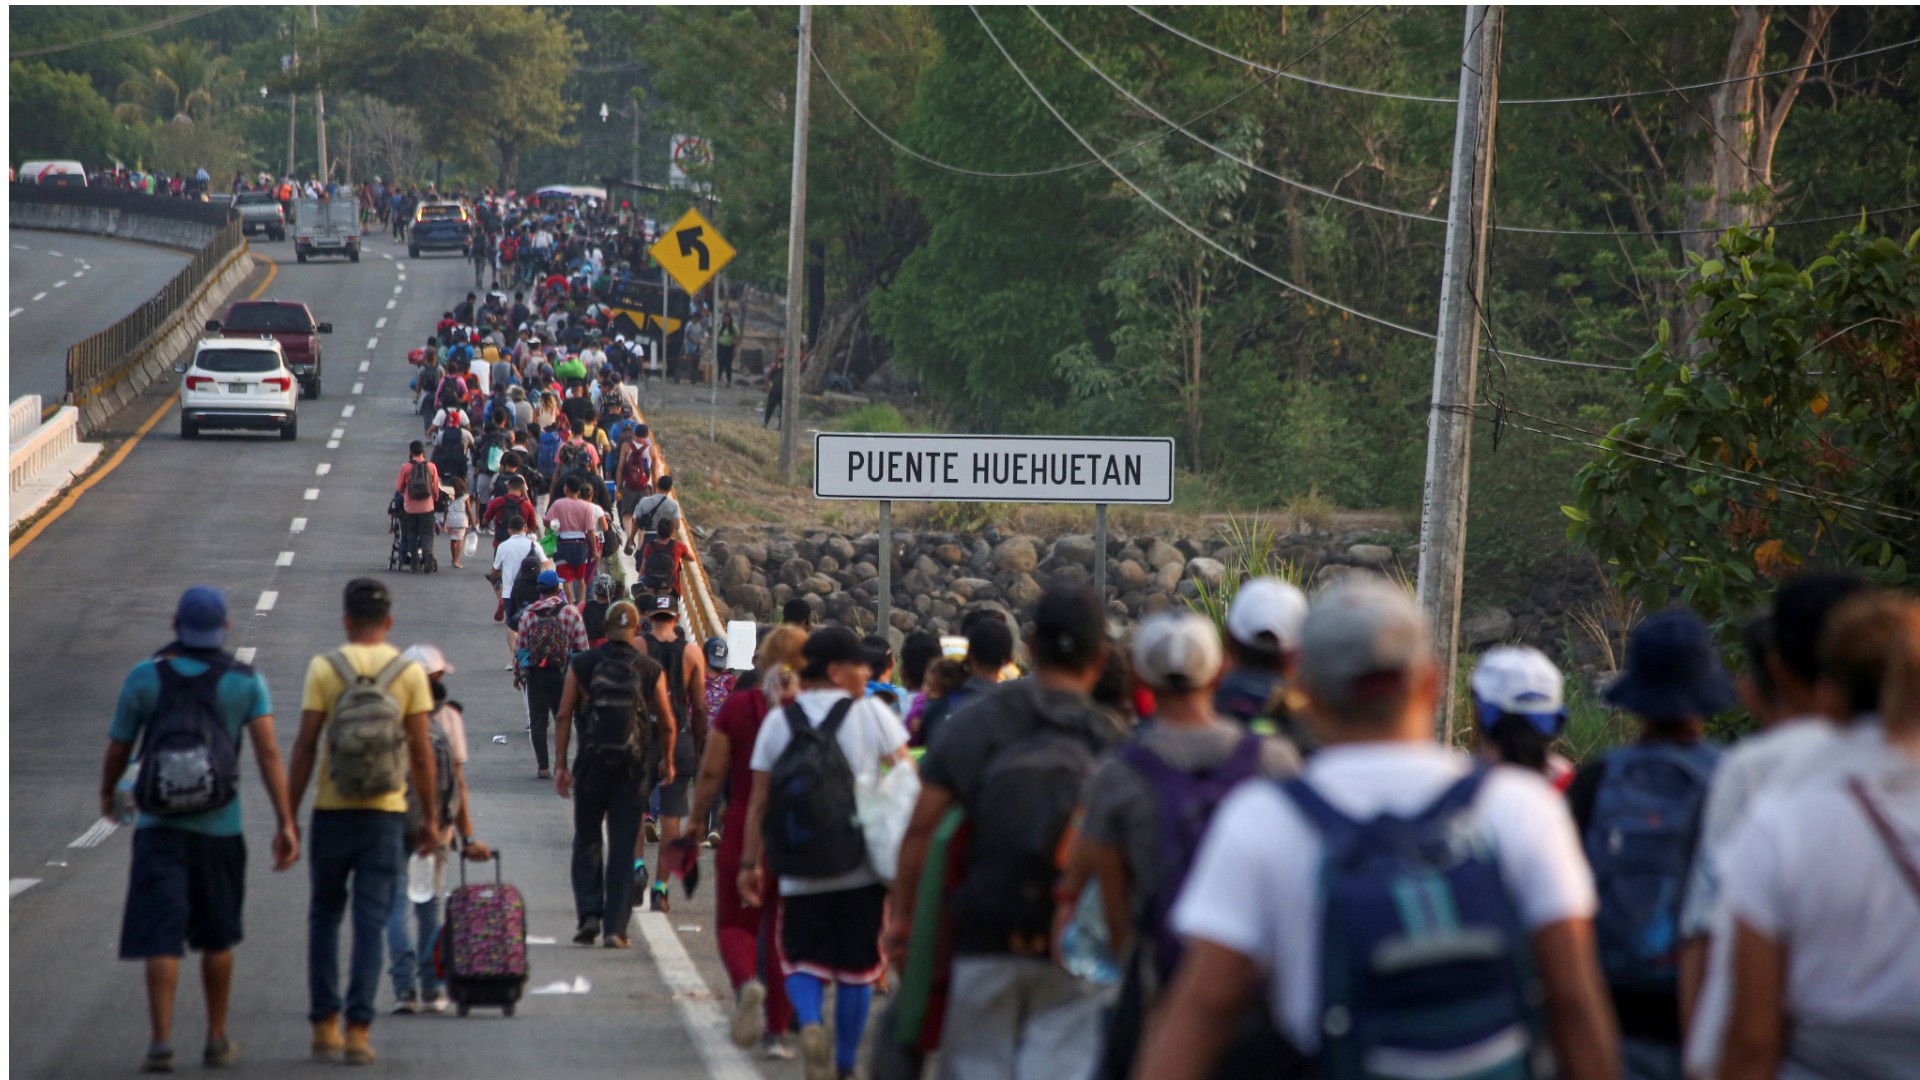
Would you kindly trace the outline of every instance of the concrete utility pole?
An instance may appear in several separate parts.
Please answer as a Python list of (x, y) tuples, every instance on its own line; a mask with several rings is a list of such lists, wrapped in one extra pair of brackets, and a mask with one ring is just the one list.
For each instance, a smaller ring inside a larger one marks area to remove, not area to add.
[[(297, 124), (297, 92), (289, 92), (289, 124), (287, 164), (284, 176), (290, 182), (294, 174), (295, 168)], [(283, 59), (283, 70), (290, 74), (297, 70), (298, 61), (297, 42), (297, 18), (290, 21), (287, 31), (289, 46), (289, 55)]]
[[(324, 94), (322, 89), (316, 84), (315, 99), (317, 135), (317, 177), (320, 184), (324, 187), (330, 176), (326, 129)], [(310, 6), (313, 29), (318, 37), (319, 23), (316, 4)]]
[(801, 4), (799, 15), (791, 191), (785, 343), (786, 357), (783, 380), (780, 453), (779, 461), (783, 482), (790, 487), (795, 483), (795, 454), (804, 300), (804, 246), (811, 39), (811, 5)]
[(1467, 7), (1429, 429), (1429, 445), (1423, 498), (1417, 599), (1431, 626), (1442, 687), (1436, 720), (1437, 736), (1445, 743), (1453, 738), (1453, 693), (1467, 518), (1471, 435), (1482, 296), (1502, 17), (1501, 6), (1475, 5)]

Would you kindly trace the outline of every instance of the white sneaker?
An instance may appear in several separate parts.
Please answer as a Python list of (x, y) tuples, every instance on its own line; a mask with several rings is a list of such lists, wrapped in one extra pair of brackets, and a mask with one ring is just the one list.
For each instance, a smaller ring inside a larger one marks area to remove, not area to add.
[(733, 1043), (740, 1048), (749, 1048), (762, 1041), (766, 1033), (764, 1006), (766, 995), (766, 988), (760, 980), (754, 979), (743, 984), (736, 996), (736, 1002), (732, 1014), (730, 1032)]
[(762, 1054), (764, 1058), (772, 1060), (789, 1061), (793, 1060), (797, 1054), (792, 1037), (785, 1035), (768, 1035), (763, 1042)]
[(399, 998), (391, 1011), (393, 1015), (413, 1015), (420, 1011), (419, 999), (415, 997)]
[(431, 1013), (446, 1013), (450, 1007), (450, 1002), (448, 997), (444, 993), (427, 999), (419, 1006), (420, 1011)]

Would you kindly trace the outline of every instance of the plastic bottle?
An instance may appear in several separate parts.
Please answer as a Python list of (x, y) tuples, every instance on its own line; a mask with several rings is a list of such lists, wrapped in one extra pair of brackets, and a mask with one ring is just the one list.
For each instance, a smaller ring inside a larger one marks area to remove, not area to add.
[(407, 895), (409, 900), (416, 904), (423, 904), (434, 900), (433, 880), (434, 876), (434, 859), (414, 853), (409, 857)]
[(1122, 973), (1118, 962), (1111, 952), (1111, 941), (1098, 881), (1089, 881), (1080, 893), (1073, 915), (1062, 935), (1062, 964), (1070, 974), (1092, 983), (1106, 985), (1119, 981)]
[(131, 825), (137, 820), (138, 811), (133, 792), (140, 766), (137, 762), (129, 766), (115, 786), (113, 820), (120, 825)]

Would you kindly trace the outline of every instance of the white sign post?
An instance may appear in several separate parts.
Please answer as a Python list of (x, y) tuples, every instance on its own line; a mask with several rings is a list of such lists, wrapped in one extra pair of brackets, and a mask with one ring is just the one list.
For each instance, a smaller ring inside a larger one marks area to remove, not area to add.
[(890, 619), (892, 557), (891, 512), (893, 500), (989, 502), (1091, 503), (1096, 507), (1094, 589), (1105, 604), (1107, 557), (1107, 508), (1110, 503), (1170, 504), (1174, 499), (1175, 445), (1171, 438), (1114, 438), (1031, 436), (846, 434), (821, 432), (815, 436), (814, 493), (817, 499), (877, 500), (880, 509), (879, 622), (884, 635)]

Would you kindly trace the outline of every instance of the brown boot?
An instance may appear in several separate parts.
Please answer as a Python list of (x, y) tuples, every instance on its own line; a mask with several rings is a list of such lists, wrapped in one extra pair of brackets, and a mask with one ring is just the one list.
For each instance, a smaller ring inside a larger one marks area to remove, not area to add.
[(339, 1061), (344, 1047), (341, 1031), (340, 1017), (336, 1015), (312, 1022), (312, 1058), (317, 1061), (328, 1062)]
[(349, 1023), (346, 1029), (344, 1063), (350, 1066), (362, 1066), (371, 1065), (375, 1059), (375, 1054), (370, 1045), (370, 1024), (357, 1024)]

